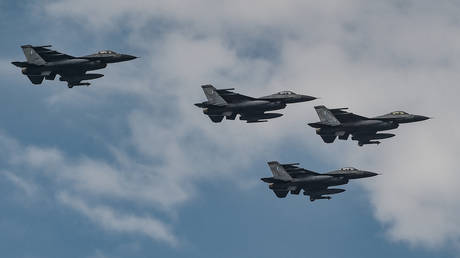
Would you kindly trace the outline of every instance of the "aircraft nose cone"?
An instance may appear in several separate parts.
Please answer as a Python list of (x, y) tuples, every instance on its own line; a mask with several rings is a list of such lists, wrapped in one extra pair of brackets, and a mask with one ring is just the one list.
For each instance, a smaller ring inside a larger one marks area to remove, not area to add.
[(429, 117), (419, 115), (415, 115), (414, 118), (414, 119), (416, 122), (421, 121), (427, 120), (431, 118)]
[(301, 95), (301, 97), (300, 97), (302, 101), (311, 101), (317, 99), (316, 97), (305, 95)]
[(123, 60), (127, 61), (132, 60), (138, 58), (138, 57), (130, 55), (123, 54), (122, 57)]
[(378, 173), (367, 171), (363, 171), (364, 178), (365, 177), (373, 177), (379, 175)]

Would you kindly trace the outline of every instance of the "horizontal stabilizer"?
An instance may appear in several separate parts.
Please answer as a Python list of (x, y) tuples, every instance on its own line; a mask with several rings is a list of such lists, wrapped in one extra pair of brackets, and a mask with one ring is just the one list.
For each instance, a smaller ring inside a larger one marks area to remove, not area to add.
[(32, 65), (26, 62), (19, 62), (15, 61), (17, 62), (10, 62), (17, 67), (24, 68), (31, 66)]
[(266, 183), (284, 183), (285, 181), (273, 178), (274, 177), (270, 177), (266, 178), (261, 178), (262, 181)]
[(328, 123), (318, 122), (314, 122), (316, 123), (308, 123), (309, 126), (315, 128), (331, 127), (334, 127)]
[(194, 105), (201, 108), (220, 108), (221, 106), (210, 104), (208, 104), (210, 103), (206, 101), (206, 102), (199, 103), (195, 103)]

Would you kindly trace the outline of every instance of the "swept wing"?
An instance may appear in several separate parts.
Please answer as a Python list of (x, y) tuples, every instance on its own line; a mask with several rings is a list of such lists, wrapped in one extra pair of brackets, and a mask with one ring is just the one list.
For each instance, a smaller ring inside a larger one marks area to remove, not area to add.
[(255, 98), (238, 93), (233, 92), (234, 89), (232, 88), (230, 89), (218, 89), (216, 90), (223, 99), (229, 103), (238, 103), (248, 101), (252, 101), (257, 99)]

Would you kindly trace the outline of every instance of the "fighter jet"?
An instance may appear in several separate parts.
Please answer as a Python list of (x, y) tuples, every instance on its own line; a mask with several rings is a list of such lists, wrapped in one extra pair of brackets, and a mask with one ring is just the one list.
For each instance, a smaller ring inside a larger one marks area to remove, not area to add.
[(266, 111), (270, 111), (284, 109), (287, 104), (310, 101), (316, 99), (315, 97), (297, 94), (291, 91), (283, 91), (267, 96), (256, 98), (247, 96), (233, 92), (234, 88), (224, 89), (217, 89), (211, 85), (203, 85), (202, 88), (206, 96), (207, 101), (195, 104), (197, 107), (202, 108), (205, 115), (208, 115), (212, 122), (216, 123), (220, 123), (225, 116), (227, 120), (235, 120), (238, 113), (240, 115), (239, 119), (244, 120), (248, 123), (267, 122), (266, 119), (270, 119), (282, 116), (284, 114), (276, 113), (265, 113)]
[(350, 167), (343, 168), (322, 174), (298, 167), (299, 163), (287, 164), (281, 164), (275, 160), (267, 163), (268, 164), (274, 177), (262, 178), (260, 179), (264, 182), (269, 183), (269, 189), (273, 190), (273, 191), (278, 198), (285, 198), (289, 192), (292, 194), (298, 195), (303, 188), (303, 195), (307, 195), (310, 197), (310, 201), (314, 201), (318, 199), (332, 199), (329, 195), (341, 193), (345, 191), (344, 189), (334, 188), (328, 188), (331, 186), (335, 186), (347, 184), (350, 179), (357, 179), (375, 176), (379, 174), (373, 172), (365, 171)]
[(76, 57), (61, 53), (51, 49), (52, 45), (40, 46), (25, 45), (21, 47), (27, 60), (26, 62), (12, 62), (13, 65), (22, 68), (22, 73), (27, 76), (33, 84), (41, 84), (44, 79), (49, 80), (54, 80), (56, 75), (60, 75), (59, 81), (67, 81), (69, 89), (75, 86), (89, 86), (90, 83), (80, 81), (96, 79), (105, 75), (101, 74), (85, 72), (105, 68), (110, 63), (114, 63), (132, 60), (136, 58), (135, 56), (120, 54), (110, 50), (99, 51), (98, 53), (80, 57)]
[(324, 106), (315, 106), (315, 109), (320, 119), (320, 122), (313, 123), (309, 123), (309, 126), (316, 128), (316, 133), (321, 136), (325, 143), (333, 143), (337, 137), (341, 140), (347, 140), (351, 134), (352, 136), (352, 140), (358, 141), (358, 145), (361, 146), (368, 144), (380, 144), (380, 141), (374, 141), (377, 140), (393, 137), (396, 135), (395, 134), (387, 133), (378, 133), (379, 131), (383, 131), (395, 129), (399, 127), (399, 124), (423, 121), (429, 119), (429, 117), (418, 115), (409, 114), (403, 111), (396, 111), (388, 114), (370, 118), (343, 111), (349, 108), (343, 108), (329, 109)]

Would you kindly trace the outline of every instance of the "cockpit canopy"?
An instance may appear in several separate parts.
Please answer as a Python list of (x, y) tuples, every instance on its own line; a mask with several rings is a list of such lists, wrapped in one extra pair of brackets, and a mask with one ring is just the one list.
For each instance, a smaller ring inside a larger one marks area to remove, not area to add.
[(116, 52), (109, 50), (101, 50), (103, 51), (99, 51), (98, 54), (118, 54)]
[(358, 169), (351, 167), (345, 167), (340, 169), (342, 171), (353, 171)]
[(278, 92), (277, 94), (282, 95), (294, 95), (295, 93), (291, 91), (280, 91), (282, 92)]
[(396, 111), (391, 113), (393, 115), (407, 115), (407, 113), (403, 111)]

